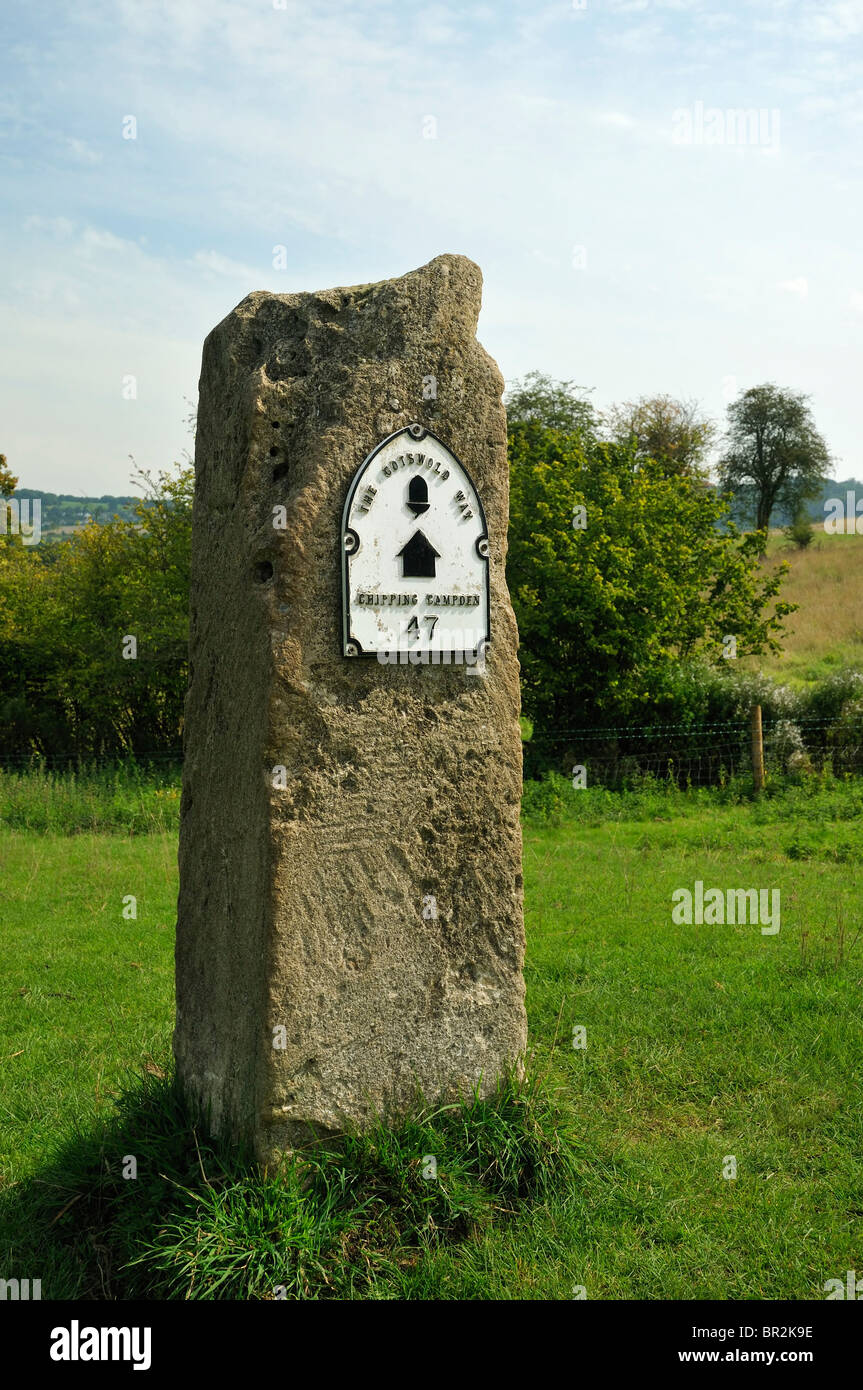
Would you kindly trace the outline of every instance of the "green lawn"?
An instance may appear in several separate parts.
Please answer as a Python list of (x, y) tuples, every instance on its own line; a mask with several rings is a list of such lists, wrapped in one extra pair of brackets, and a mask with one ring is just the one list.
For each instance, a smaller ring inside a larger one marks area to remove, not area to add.
[[(120, 1296), (150, 1288), (159, 1296), (269, 1296), (280, 1281), (290, 1297), (571, 1298), (577, 1284), (593, 1299), (822, 1298), (824, 1281), (863, 1267), (862, 941), (863, 879), (858, 859), (861, 789), (835, 786), (750, 803), (707, 793), (670, 796), (573, 792), (554, 826), (528, 821), (524, 836), (532, 1074), (548, 1072), (538, 1106), (424, 1119), (392, 1137), (383, 1132), (276, 1184), (206, 1145), (195, 1148), (159, 1074), (169, 1063), (176, 872), (174, 832), (63, 835), (5, 830), (0, 841), (3, 886), (0, 1015), (1, 1277), (42, 1277), (43, 1297)], [(677, 926), (671, 922), (671, 893), (698, 880), (707, 886), (780, 888), (783, 920), (778, 936), (763, 936), (757, 926)], [(118, 1182), (117, 1167), (127, 1151), (142, 1156), (138, 1183)], [(441, 1153), (441, 1179), (424, 1183), (417, 1167), (425, 1152)], [(137, 897), (137, 920), (123, 920), (123, 898)], [(587, 1049), (572, 1047), (573, 1026), (586, 1028)], [(727, 1156), (736, 1158), (737, 1179), (722, 1177)]]

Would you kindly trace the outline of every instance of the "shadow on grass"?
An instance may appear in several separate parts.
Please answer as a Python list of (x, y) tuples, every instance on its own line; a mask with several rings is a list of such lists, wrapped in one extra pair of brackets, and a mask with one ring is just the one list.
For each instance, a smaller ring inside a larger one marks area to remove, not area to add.
[(492, 1225), (516, 1221), (526, 1210), (572, 1188), (580, 1164), (554, 1101), (538, 1081), (505, 1080), (491, 1099), (431, 1108), (418, 1103), (412, 1115), (394, 1129), (381, 1123), (369, 1131), (323, 1141), (288, 1156), (276, 1172), (262, 1172), (247, 1153), (215, 1143), (197, 1133), (171, 1076), (144, 1075), (131, 1080), (109, 1119), (67, 1137), (39, 1173), (0, 1193), (0, 1253), (6, 1277), (41, 1278), (43, 1299), (273, 1299), (436, 1296), (433, 1291), (418, 1292), (417, 1272), (426, 1256), (482, 1238)]

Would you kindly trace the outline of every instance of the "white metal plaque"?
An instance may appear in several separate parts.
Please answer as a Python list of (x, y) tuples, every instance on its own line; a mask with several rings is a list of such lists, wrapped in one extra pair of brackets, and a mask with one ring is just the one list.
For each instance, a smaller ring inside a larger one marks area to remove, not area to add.
[(345, 502), (342, 526), (343, 564), (343, 652), (346, 657), (375, 656), (379, 659), (446, 662), (482, 655), (490, 636), (488, 532), (481, 501), (466, 468), (432, 432), (415, 423), (387, 437), (369, 454), (354, 477)]

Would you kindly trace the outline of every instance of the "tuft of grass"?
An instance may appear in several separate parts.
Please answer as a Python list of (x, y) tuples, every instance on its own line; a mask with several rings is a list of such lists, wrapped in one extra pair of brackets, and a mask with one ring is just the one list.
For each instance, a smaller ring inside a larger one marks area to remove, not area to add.
[(422, 1106), (395, 1128), (381, 1122), (372, 1129), (313, 1144), (285, 1158), (275, 1171), (261, 1171), (249, 1155), (205, 1139), (195, 1130), (170, 1074), (157, 1069), (129, 1082), (116, 1102), (115, 1114), (93, 1131), (72, 1133), (42, 1171), (0, 1194), (0, 1220), (13, 1209), (16, 1224), (33, 1233), (32, 1248), (15, 1251), (20, 1267), (49, 1268), (50, 1296), (74, 1298), (251, 1299), (391, 1296), (431, 1252), (454, 1249), (569, 1188), (578, 1176), (577, 1152), (547, 1091), (535, 1081), (504, 1080), (493, 1097), (432, 1108)]

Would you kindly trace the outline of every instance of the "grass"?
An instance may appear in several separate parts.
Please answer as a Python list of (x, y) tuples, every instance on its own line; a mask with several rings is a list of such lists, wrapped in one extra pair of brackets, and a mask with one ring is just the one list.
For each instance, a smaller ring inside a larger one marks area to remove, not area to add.
[[(308, 1150), (269, 1175), (193, 1131), (171, 1082), (172, 938), (176, 896), (176, 840), (172, 830), (141, 832), (137, 801), (129, 799), (125, 830), (109, 785), (89, 799), (86, 816), (111, 830), (61, 835), (38, 820), (21, 786), (0, 807), (24, 807), (29, 827), (0, 833), (4, 945), (0, 1005), (0, 1277), (42, 1278), (43, 1297), (560, 1299), (582, 1284), (590, 1298), (822, 1298), (824, 1281), (863, 1266), (863, 1215), (860, 986), (863, 981), (863, 877), (854, 848), (862, 785), (811, 779), (753, 801), (742, 786), (694, 793), (573, 791), (562, 777), (528, 793), (524, 835), (531, 1062), (527, 1084), (507, 1083), (495, 1101), (433, 1111), (419, 1103), (409, 1122)], [(763, 938), (757, 927), (679, 927), (670, 922), (671, 892), (700, 878), (708, 885), (779, 887), (783, 929)], [(586, 1029), (586, 1049), (572, 1046), (577, 1027)], [(122, 1176), (130, 1155), (137, 1160), (137, 1178)], [(737, 1179), (721, 1176), (734, 1156)]]
[(128, 759), (120, 764), (104, 767), (92, 765), (61, 773), (48, 770), (38, 763), (21, 771), (0, 770), (0, 824), (9, 829), (66, 834), (79, 832), (136, 834), (177, 829), (179, 824), (180, 768), (172, 763), (140, 766)]
[[(483, 1236), (511, 1225), (515, 1211), (528, 1215), (562, 1183), (576, 1180), (574, 1154), (556, 1133), (553, 1107), (520, 1083), (505, 1083), (494, 1100), (435, 1110), (419, 1108), (411, 1121), (394, 1130), (383, 1126), (291, 1157), (276, 1173), (261, 1173), (244, 1155), (225, 1154), (192, 1131), (169, 1078), (151, 1076), (124, 1091), (116, 1117), (56, 1151), (51, 1164), (16, 1197), (34, 1230), (57, 1223), (51, 1253), (54, 1279), (84, 1297), (199, 1298), (339, 1298), (446, 1297), (446, 1287), (472, 1277), (452, 1259), (454, 1252), (481, 1252)], [(133, 1154), (138, 1167), (135, 1179), (123, 1178), (123, 1157)], [(28, 1258), (44, 1269), (46, 1255), (34, 1249)]]

